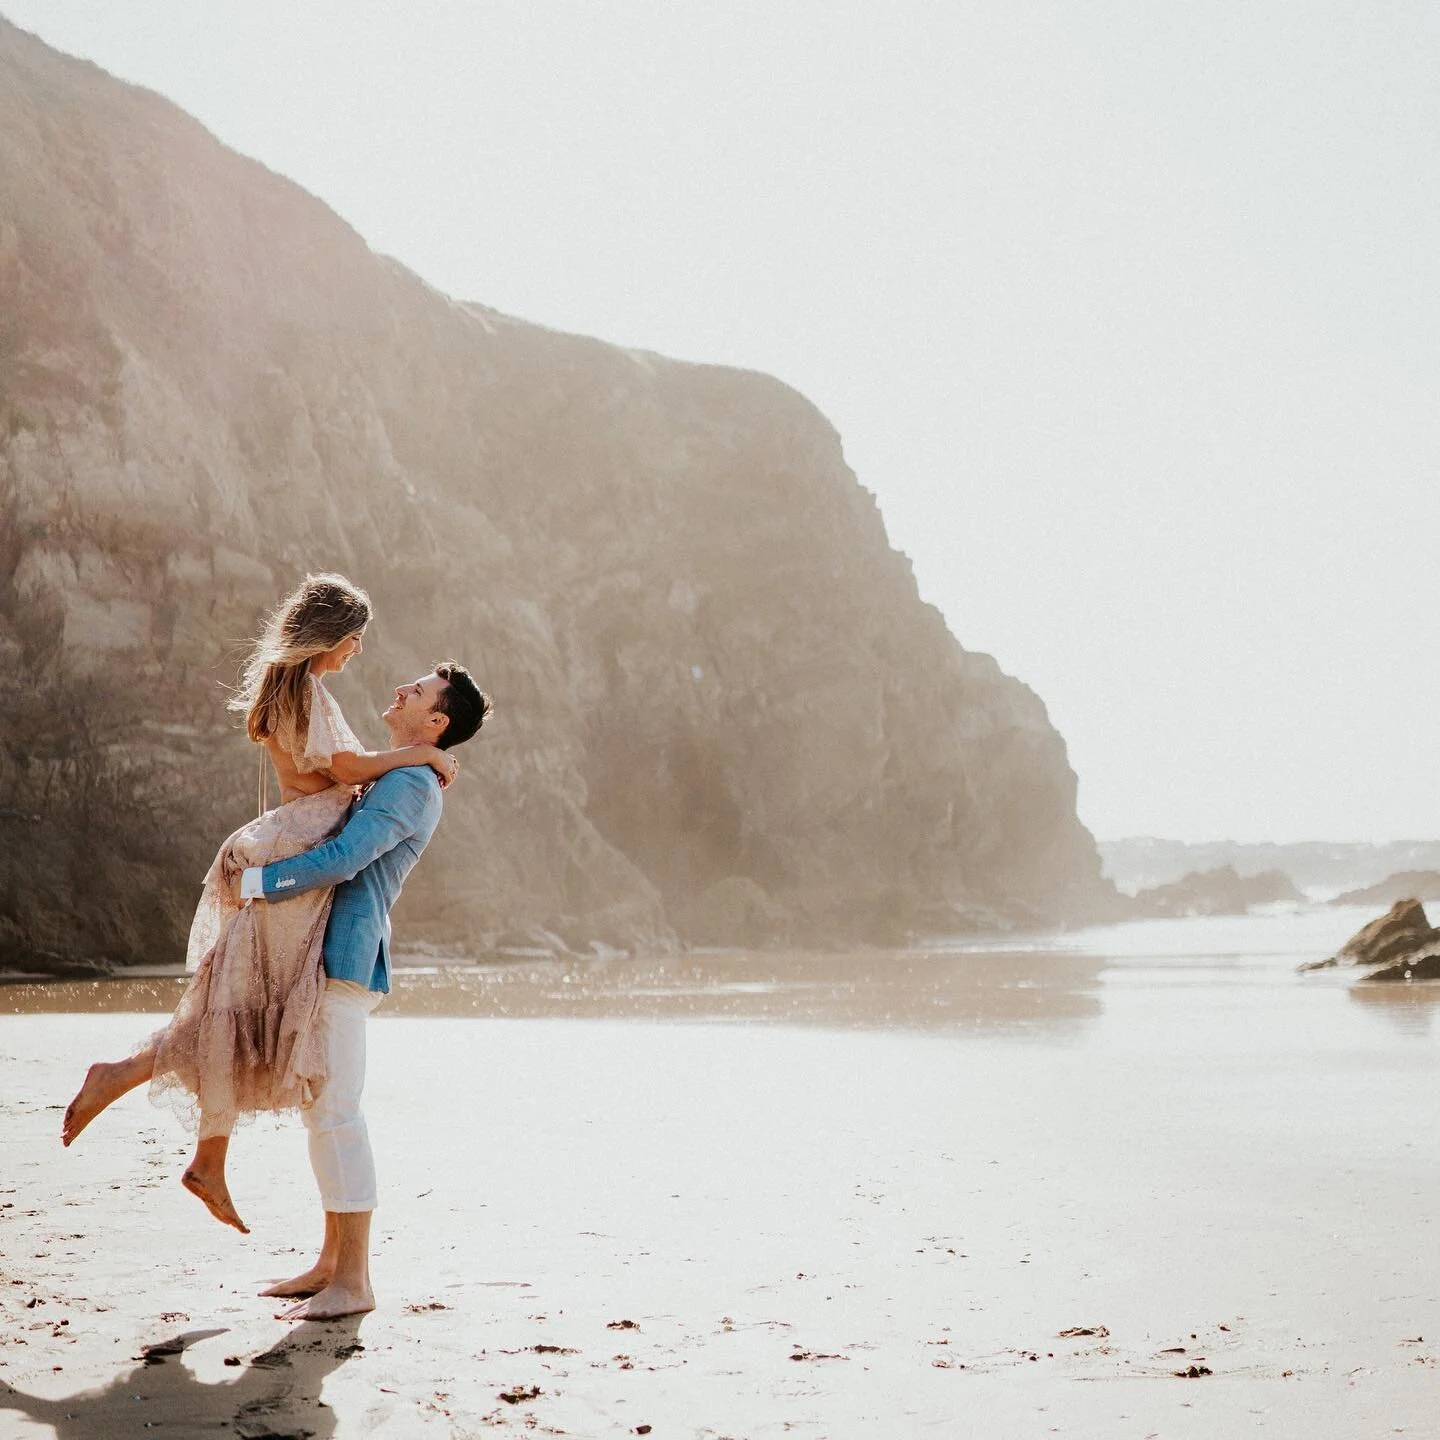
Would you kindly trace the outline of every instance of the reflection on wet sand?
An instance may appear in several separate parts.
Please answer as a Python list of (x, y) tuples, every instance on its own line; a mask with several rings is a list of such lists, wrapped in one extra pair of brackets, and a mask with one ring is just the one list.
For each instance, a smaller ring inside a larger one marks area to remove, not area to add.
[[(1099, 976), (1106, 961), (1090, 956), (1040, 950), (997, 953), (894, 952), (830, 953), (728, 953), (637, 959), (557, 960), (399, 969), (382, 1014), (418, 1016), (548, 1018), (637, 1018), (934, 1031), (997, 1030), (1055, 1036), (1096, 1017), (1100, 1013)], [(178, 999), (184, 978), (178, 977), (19, 984), (0, 988), (0, 1013), (169, 1013)]]
[(36, 1014), (59, 1013), (89, 1014), (130, 1013), (169, 1013), (174, 1009), (184, 986), (183, 972), (178, 968), (174, 977), (135, 979), (120, 978), (88, 981), (41, 981), (0, 985), (0, 1014)]
[(1428, 1034), (1440, 1009), (1440, 981), (1420, 981), (1405, 983), (1357, 983), (1349, 986), (1347, 992), (1350, 999), (1371, 1013), (1380, 1016), (1402, 1034), (1414, 1036)]

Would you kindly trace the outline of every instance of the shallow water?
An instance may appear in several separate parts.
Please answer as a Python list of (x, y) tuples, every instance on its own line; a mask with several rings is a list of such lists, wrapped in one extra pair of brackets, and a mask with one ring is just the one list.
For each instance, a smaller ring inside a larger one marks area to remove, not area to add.
[(1214, 1053), (1217, 1048), (1262, 1054), (1388, 1048), (1399, 1035), (1420, 1041), (1431, 1035), (1440, 1006), (1440, 983), (1366, 985), (1344, 970), (1298, 974), (1299, 964), (1329, 956), (1375, 915), (1372, 908), (1315, 906), (1271, 910), (1251, 916), (1141, 922), (1092, 930), (1067, 938), (1108, 955), (1102, 978), (1103, 1001), (1095, 1041), (1122, 1040), (1127, 1048), (1168, 1047), (1182, 1053)]
[[(1041, 936), (937, 938), (923, 947), (893, 952), (717, 952), (667, 957), (528, 960), (479, 964), (426, 964), (401, 967), (381, 1015), (540, 1018), (615, 1018), (993, 1034), (1052, 1043), (1150, 1045), (1170, 1048), (1311, 1049), (1333, 1043), (1348, 1048), (1430, 1036), (1440, 1005), (1440, 985), (1364, 986), (1337, 972), (1299, 976), (1298, 964), (1330, 954), (1370, 917), (1370, 911), (1316, 906), (1273, 910), (1250, 916), (1136, 922)], [(0, 1014), (170, 1012), (184, 982), (177, 974), (142, 978), (0, 986)]]

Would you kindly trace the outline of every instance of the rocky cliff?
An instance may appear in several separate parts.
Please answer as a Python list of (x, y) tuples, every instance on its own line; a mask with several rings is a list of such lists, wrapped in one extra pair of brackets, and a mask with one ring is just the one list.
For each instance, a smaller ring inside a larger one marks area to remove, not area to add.
[(453, 653), (477, 672), (499, 702), (495, 723), (469, 748), (439, 835), (396, 918), (405, 935), (479, 950), (528, 943), (647, 945), (893, 939), (910, 931), (1077, 916), (1105, 889), (1062, 744), (1034, 693), (955, 641), (887, 540), (875, 502), (846, 467), (837, 434), (802, 396), (762, 375), (686, 364), (548, 330), (437, 294), (294, 185), (228, 150), (170, 103), (57, 53), (0, 20), (0, 964), (167, 961), (178, 957), (201, 876), (222, 836), (253, 812), (257, 755), (230, 722), (221, 691), (260, 615), (306, 569), (340, 569), (370, 589), (379, 613), (361, 662), (334, 687), (354, 724), (375, 745), (389, 687)]

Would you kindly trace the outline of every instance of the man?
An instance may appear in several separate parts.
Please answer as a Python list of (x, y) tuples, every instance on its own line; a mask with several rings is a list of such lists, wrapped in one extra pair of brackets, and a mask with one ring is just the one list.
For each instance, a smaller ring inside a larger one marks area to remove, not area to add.
[[(265, 1290), (265, 1296), (309, 1298), (284, 1312), (283, 1318), (329, 1319), (374, 1309), (368, 1262), (370, 1222), (377, 1200), (374, 1165), (361, 1105), (365, 1063), (365, 1020), (389, 989), (389, 914), (406, 878), (434, 832), (442, 811), (441, 785), (433, 769), (419, 766), (393, 770), (370, 785), (335, 839), (291, 859), (243, 871), (241, 902), (274, 904), (313, 888), (335, 886), (323, 944), (325, 987), (319, 1016), (326, 1052), (326, 1081), (315, 1101), (302, 1111), (324, 1214), (324, 1237), (318, 1262), (302, 1274)], [(491, 711), (491, 703), (462, 665), (445, 661), (427, 676), (399, 688), (383, 717), (394, 747), (427, 743), (447, 750), (473, 737)]]

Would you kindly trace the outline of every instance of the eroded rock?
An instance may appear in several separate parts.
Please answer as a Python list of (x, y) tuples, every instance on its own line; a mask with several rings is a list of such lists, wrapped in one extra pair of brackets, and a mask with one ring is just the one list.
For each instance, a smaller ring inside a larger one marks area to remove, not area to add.
[(899, 937), (949, 914), (1028, 924), (1087, 918), (1110, 890), (1075, 808), (1075, 777), (1041, 700), (988, 657), (964, 650), (918, 594), (908, 561), (890, 547), (875, 499), (846, 467), (836, 432), (805, 398), (765, 375), (674, 361), (552, 331), (437, 294), (298, 187), (228, 150), (169, 102), (62, 56), (0, 20), (0, 916), (0, 965), (177, 961), (204, 871), (221, 839), (253, 812), (258, 760), (222, 708), (243, 639), (304, 570), (340, 569), (365, 586), (378, 604), (363, 663), (337, 678), (335, 690), (362, 739), (378, 745), (389, 687), (452, 653), (473, 667), (498, 700), (495, 722), (467, 752), (436, 843), (406, 889), (396, 926), (408, 939), (483, 951), (512, 936), (555, 935), (567, 949)]
[(1422, 904), (1414, 898), (1404, 898), (1396, 902), (1386, 914), (1368, 923), (1345, 943), (1335, 956), (1301, 965), (1301, 971), (1310, 971), (1339, 967), (1354, 967), (1368, 972), (1358, 978), (1365, 981), (1405, 981), (1440, 977), (1440, 931), (1431, 926)]

